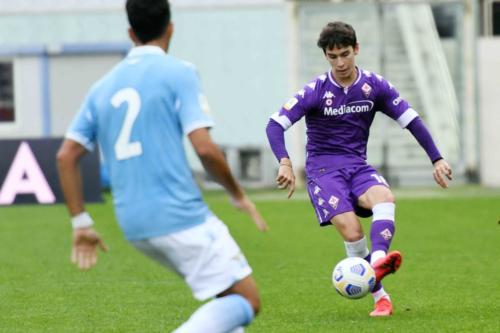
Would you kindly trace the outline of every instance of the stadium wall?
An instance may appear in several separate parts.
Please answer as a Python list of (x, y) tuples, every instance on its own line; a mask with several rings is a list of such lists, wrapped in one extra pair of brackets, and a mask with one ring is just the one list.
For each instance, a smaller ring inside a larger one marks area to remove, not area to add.
[(500, 122), (500, 107), (498, 101), (498, 96), (500, 84), (500, 76), (497, 74), (500, 67), (500, 38), (481, 38), (479, 42), (479, 70), (480, 92), (480, 105), (479, 138), (481, 143), (480, 148), (480, 157), (481, 183), (486, 186), (496, 187), (500, 187), (500, 148), (500, 133), (498, 125)]

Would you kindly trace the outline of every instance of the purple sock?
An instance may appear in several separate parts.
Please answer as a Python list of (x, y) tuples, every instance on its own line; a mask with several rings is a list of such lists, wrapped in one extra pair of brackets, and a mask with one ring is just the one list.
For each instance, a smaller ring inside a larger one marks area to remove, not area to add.
[(377, 220), (372, 223), (371, 228), (370, 236), (372, 248), (372, 253), (379, 250), (387, 252), (390, 246), (395, 230), (395, 226), (393, 221), (387, 220)]

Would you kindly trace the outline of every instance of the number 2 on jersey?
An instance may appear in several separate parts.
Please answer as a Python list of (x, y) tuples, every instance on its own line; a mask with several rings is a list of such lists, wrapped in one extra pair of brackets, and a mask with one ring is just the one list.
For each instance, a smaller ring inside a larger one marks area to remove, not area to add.
[(122, 103), (127, 103), (126, 116), (114, 147), (117, 160), (125, 160), (142, 154), (142, 144), (138, 141), (130, 142), (130, 138), (133, 125), (140, 111), (141, 105), (141, 101), (140, 96), (136, 90), (132, 88), (126, 88), (118, 91), (111, 99), (111, 104), (116, 108), (120, 107)]

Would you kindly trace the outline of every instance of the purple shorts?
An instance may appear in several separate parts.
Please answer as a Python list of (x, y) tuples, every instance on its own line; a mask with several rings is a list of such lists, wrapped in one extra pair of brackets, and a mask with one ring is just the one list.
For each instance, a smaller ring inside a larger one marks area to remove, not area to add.
[(309, 180), (307, 186), (308, 193), (320, 224), (322, 226), (331, 224), (330, 220), (335, 216), (346, 212), (353, 211), (360, 217), (368, 217), (372, 215), (371, 210), (365, 209), (357, 205), (358, 198), (363, 194), (371, 187), (377, 185), (389, 186), (383, 177), (379, 174), (375, 168), (369, 165), (363, 165), (339, 169)]

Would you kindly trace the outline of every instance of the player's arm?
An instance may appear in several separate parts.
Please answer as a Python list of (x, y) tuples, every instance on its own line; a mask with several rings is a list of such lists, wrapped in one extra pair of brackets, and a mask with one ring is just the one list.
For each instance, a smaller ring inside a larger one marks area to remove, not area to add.
[(452, 170), (449, 164), (444, 160), (436, 146), (432, 137), (430, 133), (424, 124), (420, 117), (416, 117), (410, 122), (406, 128), (410, 131), (417, 141), (426, 152), (433, 164), (434, 168), (433, 172), (433, 176), (437, 184), (443, 188), (447, 188), (448, 186), (446, 179), (452, 180)]
[(425, 151), (433, 164), (434, 168), (433, 173), (434, 178), (437, 184), (444, 188), (449, 187), (446, 178), (452, 180), (452, 170), (448, 163), (444, 160), (434, 142), (430, 133), (420, 118), (417, 112), (411, 108), (407, 101), (401, 98), (397, 90), (384, 79), (379, 76), (379, 100), (383, 106), (382, 108), (387, 115), (397, 121), (400, 126), (409, 130), (410, 132)]
[(266, 132), (270, 146), (279, 163), (278, 176), (277, 174), (276, 182), (279, 189), (288, 189), (288, 193), (287, 198), (291, 198), (295, 189), (295, 176), (293, 171), (293, 167), (286, 148), (284, 136), (284, 129), (279, 123), (272, 119), (270, 119), (266, 128)]
[(246, 195), (243, 190), (233, 176), (222, 152), (212, 140), (207, 128), (198, 128), (189, 133), (188, 137), (205, 170), (220, 184), (224, 187), (229, 194), (233, 203), (237, 208), (250, 215), (257, 227), (260, 231), (264, 231), (268, 230), (268, 226), (258, 211), (253, 203)]
[(95, 265), (97, 261), (97, 245), (104, 251), (108, 250), (96, 231), (92, 228), (93, 222), (90, 216), (84, 208), (81, 172), (80, 173), (79, 161), (86, 152), (84, 147), (78, 143), (70, 139), (65, 139), (57, 154), (57, 163), (61, 187), (65, 198), (67, 208), (71, 216), (71, 220), (73, 229), (73, 238), (71, 256), (71, 261), (81, 269), (86, 270)]
[(294, 174), (293, 167), (286, 148), (284, 136), (284, 132), (303, 117), (309, 110), (314, 108), (317, 99), (314, 82), (307, 85), (293, 97), (285, 103), (280, 110), (272, 115), (266, 127), (266, 133), (271, 148), (279, 163), (278, 174), (276, 180), (278, 188), (283, 189), (288, 189), (288, 193), (287, 198), (291, 198), (295, 190), (295, 183), (296, 179)]

